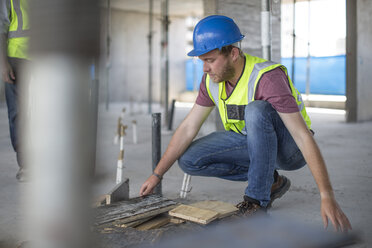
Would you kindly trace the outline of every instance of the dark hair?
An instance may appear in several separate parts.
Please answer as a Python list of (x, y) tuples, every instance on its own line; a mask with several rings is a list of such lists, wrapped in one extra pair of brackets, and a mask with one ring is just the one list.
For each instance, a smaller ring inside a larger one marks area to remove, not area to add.
[(229, 46), (225, 46), (220, 49), (220, 54), (225, 55), (223, 56), (228, 56), (231, 52), (233, 48), (238, 48), (239, 50), (240, 57), (241, 56), (243, 56), (243, 53), (241, 49), (237, 47), (232, 45), (227, 45)]

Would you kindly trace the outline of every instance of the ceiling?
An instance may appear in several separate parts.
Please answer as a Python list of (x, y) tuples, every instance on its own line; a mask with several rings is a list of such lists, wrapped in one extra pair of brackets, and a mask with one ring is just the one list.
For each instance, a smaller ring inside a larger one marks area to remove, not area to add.
[[(203, 0), (168, 0), (169, 6), (168, 11), (170, 15), (175, 16), (173, 15), (182, 16), (203, 16)], [(141, 12), (148, 13), (149, 11), (149, 0), (111, 0), (111, 4), (112, 8), (121, 9), (121, 10)], [(160, 14), (161, 6), (161, 0), (153, 0), (153, 14)], [(103, 4), (105, 5), (107, 4), (107, 0), (103, 0)]]

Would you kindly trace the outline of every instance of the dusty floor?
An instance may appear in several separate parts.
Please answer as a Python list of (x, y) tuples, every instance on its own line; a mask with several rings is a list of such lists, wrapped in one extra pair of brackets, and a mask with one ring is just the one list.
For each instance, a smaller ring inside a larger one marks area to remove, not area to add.
[[(359, 231), (365, 242), (352, 247), (372, 247), (372, 222), (370, 198), (372, 194), (372, 122), (353, 124), (346, 124), (344, 114), (340, 113), (321, 113), (309, 110), (313, 123), (313, 127), (316, 132), (316, 138), (327, 164), (336, 197), (343, 210), (348, 216), (355, 230)], [(102, 107), (99, 112), (96, 179), (93, 188), (95, 195), (103, 194), (109, 191), (115, 184), (116, 162), (120, 146), (113, 144), (117, 120), (123, 107), (127, 108), (124, 124), (129, 125), (125, 142), (125, 171), (126, 177), (130, 178), (130, 193), (132, 197), (137, 196), (141, 185), (151, 172), (151, 116), (146, 114), (147, 106), (143, 105), (135, 105), (132, 110), (133, 114), (129, 114), (129, 104), (111, 104), (109, 112)], [(0, 175), (0, 247), (13, 247), (22, 232), (22, 215), (20, 207), (22, 191), (28, 185), (18, 183), (15, 178), (17, 167), (15, 157), (10, 144), (6, 107), (1, 107), (0, 112), (0, 156), (1, 160)], [(292, 186), (287, 194), (275, 202), (270, 212), (271, 216), (286, 217), (303, 223), (322, 227), (322, 222), (319, 210), (320, 206), (320, 200), (315, 183), (308, 168), (306, 167), (297, 171), (283, 173), (292, 181)], [(192, 190), (188, 195), (188, 201), (196, 201), (210, 199), (230, 202), (235, 204), (241, 201), (246, 183), (242, 182), (233, 182), (212, 178), (193, 177), (191, 181)], [(175, 164), (165, 176), (163, 182), (163, 194), (168, 198), (174, 199), (178, 198), (184, 173)], [(175, 111), (174, 128), (178, 125), (185, 116), (188, 110), (187, 106), (178, 106)], [(131, 120), (137, 120), (138, 144), (133, 144)], [(164, 129), (162, 136), (162, 153), (173, 134)], [(212, 124), (208, 123), (201, 130), (200, 135), (204, 135), (211, 131)], [(154, 106), (155, 111), (161, 109)]]

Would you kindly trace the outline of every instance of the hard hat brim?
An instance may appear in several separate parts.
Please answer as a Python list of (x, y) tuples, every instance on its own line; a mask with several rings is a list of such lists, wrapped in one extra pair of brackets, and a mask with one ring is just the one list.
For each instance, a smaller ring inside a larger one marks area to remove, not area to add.
[(221, 49), (222, 47), (230, 45), (240, 41), (246, 36), (242, 35), (239, 38), (239, 39), (231, 41), (228, 43), (222, 44), (222, 46), (218, 47), (214, 47), (207, 49), (200, 50), (194, 49), (187, 54), (187, 55), (192, 57), (199, 56), (200, 56), (209, 52), (216, 49)]

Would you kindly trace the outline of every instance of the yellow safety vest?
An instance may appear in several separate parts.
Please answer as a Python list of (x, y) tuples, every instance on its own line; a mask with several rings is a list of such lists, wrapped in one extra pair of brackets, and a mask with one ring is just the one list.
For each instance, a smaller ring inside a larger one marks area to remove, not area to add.
[(28, 52), (29, 32), (30, 26), (29, 28), (28, 5), (28, 0), (11, 0), (10, 19), (10, 24), (8, 34), (8, 46), (7, 53), (9, 57), (18, 58), (28, 59)]
[(309, 129), (311, 128), (311, 121), (306, 111), (305, 106), (300, 93), (297, 91), (288, 75), (287, 70), (284, 66), (264, 59), (245, 54), (246, 61), (243, 74), (229, 97), (227, 97), (225, 87), (226, 82), (215, 83), (211, 81), (209, 75), (206, 76), (206, 87), (210, 97), (218, 108), (225, 130), (231, 130), (235, 132), (245, 134), (245, 128), (244, 114), (246, 105), (255, 100), (255, 94), (257, 86), (263, 74), (274, 69), (279, 67), (286, 73), (292, 93), (296, 101), (300, 111)]

